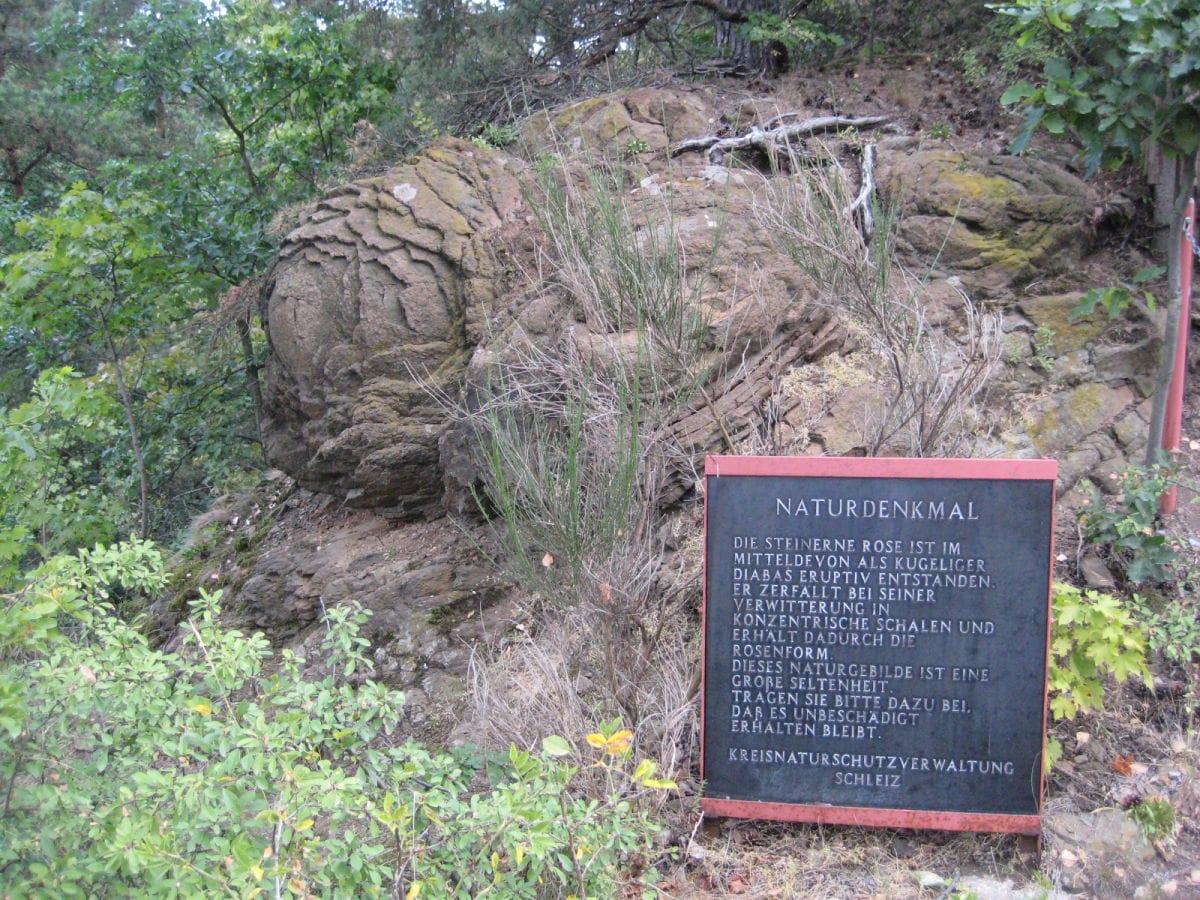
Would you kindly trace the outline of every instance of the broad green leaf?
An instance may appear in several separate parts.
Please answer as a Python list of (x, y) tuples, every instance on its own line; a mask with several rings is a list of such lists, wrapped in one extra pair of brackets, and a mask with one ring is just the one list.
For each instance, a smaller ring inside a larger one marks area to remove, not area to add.
[(569, 755), (573, 753), (573, 749), (568, 741), (563, 737), (556, 735), (551, 735), (543, 738), (542, 743), (543, 751), (548, 755), (554, 757), (561, 757)]
[(1004, 105), (1011, 105), (1021, 101), (1029, 97), (1034, 94), (1035, 90), (1028, 82), (1021, 81), (1009, 87), (1001, 96), (1000, 103)]

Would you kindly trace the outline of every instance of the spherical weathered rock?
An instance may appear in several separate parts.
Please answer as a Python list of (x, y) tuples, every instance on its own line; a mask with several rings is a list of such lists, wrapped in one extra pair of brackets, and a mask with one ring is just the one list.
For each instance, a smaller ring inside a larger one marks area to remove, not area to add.
[(441, 483), (437, 473), (437, 443), (446, 414), (429, 390), (454, 386), (469, 353), (468, 318), (483, 303), (494, 298), (498, 280), (487, 241), (522, 217), (521, 163), (508, 156), (449, 138), (381, 177), (344, 186), (319, 203), (286, 238), (269, 279), (262, 304), (271, 350), (265, 373), (263, 437), (267, 458), (308, 488), (342, 496), (349, 503), (403, 518), (427, 513), (441, 501)]

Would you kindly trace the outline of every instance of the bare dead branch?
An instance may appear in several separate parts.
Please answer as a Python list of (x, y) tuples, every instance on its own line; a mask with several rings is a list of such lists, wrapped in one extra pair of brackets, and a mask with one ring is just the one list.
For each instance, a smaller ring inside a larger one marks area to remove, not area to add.
[(871, 199), (875, 190), (874, 169), (876, 150), (874, 144), (867, 144), (863, 147), (861, 165), (861, 184), (859, 192), (851, 204), (846, 207), (843, 214), (852, 218), (857, 212), (859, 229), (868, 248), (874, 232), (874, 220), (871, 203)]
[(714, 164), (721, 164), (727, 152), (752, 149), (763, 153), (773, 159), (776, 153), (792, 151), (791, 142), (800, 139), (843, 129), (869, 129), (878, 127), (891, 121), (889, 116), (824, 116), (806, 119), (792, 124), (783, 124), (785, 120), (798, 114), (786, 113), (775, 117), (767, 123), (766, 128), (755, 125), (742, 135), (734, 137), (711, 135), (687, 139), (676, 145), (671, 152), (672, 158), (687, 152), (708, 151), (709, 160)]

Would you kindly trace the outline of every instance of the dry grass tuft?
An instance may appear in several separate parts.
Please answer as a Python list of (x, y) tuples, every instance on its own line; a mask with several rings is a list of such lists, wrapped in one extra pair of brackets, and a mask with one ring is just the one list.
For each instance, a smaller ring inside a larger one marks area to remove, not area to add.
[(471, 387), (458, 412), (480, 448), (481, 500), (503, 548), (501, 563), (529, 593), (527, 635), (487, 658), (476, 658), (472, 673), (475, 731), (487, 746), (534, 745), (549, 732), (575, 739), (616, 718), (635, 731), (636, 753), (654, 758), (665, 773), (688, 773), (696, 712), (697, 676), (691, 617), (678, 591), (668, 590), (660, 500), (672, 469), (692, 455), (677, 444), (670, 423), (698, 392), (705, 375), (701, 349), (707, 333), (700, 298), (672, 225), (669, 197), (644, 198), (638, 208), (624, 191), (619, 173), (597, 167), (582, 171), (543, 171), (537, 192), (529, 197), (540, 232), (540, 254), (526, 275), (533, 294), (548, 295), (571, 312), (566, 326), (554, 334), (529, 335), (516, 323), (476, 359)]
[(975, 405), (999, 363), (1003, 346), (999, 315), (981, 312), (961, 290), (960, 336), (953, 338), (943, 329), (934, 329), (928, 319), (929, 302), (923, 282), (894, 265), (894, 212), (884, 209), (877, 214), (874, 235), (865, 243), (848, 212), (856, 197), (846, 171), (831, 152), (827, 165), (800, 167), (797, 175), (773, 177), (766, 182), (764, 200), (755, 207), (759, 220), (819, 288), (817, 302), (843, 313), (856, 340), (873, 358), (885, 395), (863, 428), (863, 442), (870, 455), (949, 456), (969, 455), (977, 439)]
[(661, 770), (681, 781), (686, 779), (692, 766), (692, 742), (697, 729), (695, 648), (687, 626), (677, 620), (658, 637), (652, 657), (634, 659), (640, 641), (613, 633), (620, 627), (616, 617), (590, 604), (563, 610), (526, 639), (511, 643), (490, 658), (475, 657), (470, 671), (476, 740), (488, 747), (537, 746), (543, 736), (554, 733), (577, 739), (616, 717), (633, 730), (637, 755), (656, 759)]

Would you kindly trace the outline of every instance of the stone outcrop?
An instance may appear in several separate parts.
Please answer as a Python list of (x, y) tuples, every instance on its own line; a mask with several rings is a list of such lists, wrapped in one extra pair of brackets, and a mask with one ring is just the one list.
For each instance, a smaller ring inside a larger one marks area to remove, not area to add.
[(540, 112), (530, 117), (522, 128), (523, 136), (535, 153), (554, 153), (587, 154), (597, 157), (636, 159), (654, 168), (664, 168), (668, 146), (693, 135), (713, 130), (717, 117), (716, 111), (696, 93), (677, 89), (639, 88), (628, 92), (603, 95), (579, 102), (560, 110)]
[[(477, 477), (470, 431), (454, 425), (436, 394), (455, 397), (469, 370), (484, 382), (488, 363), (516, 330), (543, 346), (568, 338), (604, 353), (609, 346), (636, 347), (636, 333), (612, 334), (582, 314), (555, 271), (553, 253), (540, 244), (525, 197), (539, 191), (533, 174), (515, 159), (461, 142), (443, 141), (383, 177), (343, 187), (317, 205), (287, 237), (262, 302), (272, 350), (267, 368), (264, 437), (268, 459), (309, 489), (334, 494), (353, 506), (371, 508), (394, 520), (472, 510)], [(765, 180), (756, 175), (712, 179), (710, 167), (679, 165), (673, 181), (653, 174), (627, 193), (630, 236), (670, 228), (691, 297), (699, 303), (707, 332), (704, 368), (716, 374), (710, 398), (679, 415), (678, 432), (697, 460), (712, 450), (728, 451), (758, 430), (776, 373), (840, 350), (848, 334), (831, 308), (813, 304), (813, 282), (763, 229), (754, 212), (765, 200)], [(639, 114), (637, 136), (657, 128), (654, 147), (666, 148), (668, 138), (708, 122), (691, 95), (668, 93), (658, 100), (636, 91), (626, 97), (587, 101), (554, 127)], [(667, 499), (692, 489), (686, 463)], [(557, 176), (586, 182), (583, 170), (568, 164)], [(501, 270), (519, 271), (510, 285)]]
[(448, 138), (381, 177), (341, 187), (317, 204), (285, 240), (266, 288), (262, 305), (271, 351), (265, 371), (265, 415), (262, 431), (267, 458), (311, 489), (337, 494), (353, 505), (374, 508), (390, 516), (411, 517), (438, 509), (442, 488), (436, 475), (437, 443), (445, 413), (427, 388), (455, 383), (469, 355), (471, 318), (497, 297), (499, 279), (489, 242), (524, 215), (519, 177), (524, 166), (511, 157)]
[[(268, 458), (303, 485), (398, 520), (473, 509), (474, 456), (470, 431), (452, 426), (438, 392), (454, 397), (470, 370), (480, 375), (515, 329), (535, 342), (552, 343), (568, 335), (591, 346), (630, 344), (631, 335), (604, 334), (572, 307), (526, 198), (539, 190), (531, 169), (510, 155), (447, 138), (380, 178), (347, 185), (317, 204), (286, 239), (262, 300), (272, 352), (266, 369), (264, 437)], [(587, 177), (568, 155), (607, 156), (624, 176), (632, 229), (671, 229), (710, 330), (707, 398), (681, 414), (675, 426), (694, 454), (769, 446), (762, 436), (780, 421), (792, 430), (785, 452), (862, 452), (861, 423), (888, 396), (876, 378), (821, 394), (823, 409), (809, 409), (813, 390), (781, 391), (779, 379), (827, 356), (870, 345), (795, 262), (758, 213), (773, 195), (771, 177), (681, 157), (669, 171), (660, 165), (672, 143), (712, 130), (718, 114), (698, 91), (647, 88), (591, 99), (528, 119), (522, 133), (531, 152), (562, 152), (560, 177), (583, 183)], [(1069, 314), (1080, 293), (1058, 292), (1042, 298), (1029, 286), (1076, 266), (1086, 251), (1092, 201), (1087, 186), (1058, 166), (1030, 159), (930, 147), (889, 137), (880, 144), (879, 191), (898, 208), (897, 247), (908, 270), (941, 275), (924, 289), (926, 323), (961, 341), (962, 296), (1006, 306), (1008, 345), (999, 382), (1008, 394), (1031, 394), (1024, 419), (978, 426), (998, 429), (995, 453), (1076, 455), (1068, 471), (1072, 483), (1090, 464), (1119, 468), (1127, 441), (1111, 430), (1148, 391), (1153, 346), (1108, 341), (1105, 321), (1072, 322)], [(688, 490), (681, 482), (667, 498)]]
[[(435, 396), (458, 397), (464, 384), (484, 384), (489, 367), (523, 341), (543, 350), (571, 342), (603, 369), (606, 354), (644, 353), (635, 334), (590, 318), (561, 271), (536, 215), (538, 181), (531, 166), (504, 153), (447, 138), (382, 176), (339, 188), (310, 210), (284, 243), (261, 301), (270, 341), (263, 432), (268, 458), (307, 489), (334, 496), (337, 506), (366, 508), (319, 539), (290, 535), (249, 569), (237, 594), (250, 626), (310, 641), (320, 606), (359, 596), (377, 611), (371, 638), (385, 650), (392, 682), (423, 690), (430, 670), (453, 682), (465, 667), (465, 636), (445, 629), (461, 613), (468, 630), (489, 628), (505, 594), (453, 546), (423, 555), (410, 547), (457, 543), (452, 532), (418, 520), (474, 510), (479, 473), (474, 435)], [(714, 112), (697, 93), (647, 90), (598, 98), (531, 119), (523, 133), (536, 152), (601, 151), (617, 169), (632, 240), (670, 235), (702, 322), (705, 389), (669, 423), (683, 455), (659, 498), (668, 505), (696, 491), (695, 473), (705, 452), (847, 454), (865, 453), (864, 430), (893, 397), (872, 333), (815, 274), (799, 265), (762, 210), (779, 194), (771, 187), (806, 174), (773, 175), (684, 158), (665, 165), (671, 143), (713, 130)], [(884, 197), (899, 204), (898, 247), (906, 270), (934, 274), (919, 290), (925, 327), (941, 336), (944, 360), (961, 360), (971, 299), (1002, 312), (1005, 349), (983, 406), (962, 423), (985, 455), (1056, 456), (1062, 461), (1062, 493), (1087, 477), (1119, 471), (1142, 439), (1155, 344), (1114, 335), (1106, 320), (1072, 321), (1070, 313), (1086, 285), (1069, 277), (1088, 249), (1089, 189), (1066, 171), (1037, 160), (937, 149), (889, 138), (880, 145), (878, 175)], [(556, 174), (562, 184), (586, 184), (581, 163), (565, 158)], [(598, 243), (585, 254), (593, 267), (606, 263)], [(1039, 291), (1035, 283), (1056, 273), (1056, 283)], [(891, 282), (906, 291), (898, 269)]]
[(1060, 167), (1032, 158), (984, 155), (947, 149), (918, 148), (880, 154), (879, 183), (885, 198), (900, 207), (899, 248), (906, 261), (921, 271), (930, 268), (958, 275), (974, 297), (986, 298), (1010, 295), (1015, 290), (1064, 271), (1081, 261), (1089, 242), (1088, 221), (1094, 206), (1088, 186)]
[(263, 632), (278, 646), (294, 648), (310, 668), (324, 665), (325, 612), (352, 602), (370, 614), (359, 633), (370, 642), (375, 677), (405, 692), (405, 726), (436, 740), (444, 739), (448, 724), (438, 720), (429, 698), (460, 695), (473, 648), (506, 632), (514, 618), (509, 586), (478, 551), (490, 541), (486, 525), (465, 532), (445, 518), (395, 525), (370, 511), (347, 508), (336, 497), (308, 492), (276, 469), (251, 493), (221, 500), (195, 524), (187, 550), (173, 562), (173, 598), (158, 601), (150, 611), (153, 632), (170, 648), (178, 648), (183, 633), (176, 625), (186, 603), (196, 599), (201, 588), (224, 591), (226, 623), (249, 632)]
[[(616, 357), (657, 365), (636, 333), (589, 316), (554, 259), (534, 198), (549, 173), (580, 186), (588, 180), (576, 152), (615, 165), (634, 240), (670, 234), (699, 315), (704, 390), (668, 418), (680, 457), (655, 495), (668, 514), (647, 517), (668, 557), (646, 593), (665, 600), (659, 620), (694, 636), (703, 551), (699, 473), (705, 452), (858, 455), (868, 452), (866, 435), (894, 397), (894, 386), (870, 319), (848, 307), (846, 281), (830, 288), (778, 238), (779, 219), (760, 215), (787, 179), (803, 180), (816, 169), (779, 175), (681, 157), (668, 164), (668, 146), (714, 129), (714, 110), (702, 92), (644, 90), (598, 98), (534, 117), (523, 126), (528, 158), (443, 139), (383, 176), (339, 188), (310, 210), (284, 243), (261, 299), (269, 340), (263, 432), (268, 458), (303, 486), (275, 472), (268, 500), (230, 509), (207, 526), (217, 537), (190, 547), (176, 583), (181, 596), (223, 587), (230, 622), (299, 651), (312, 671), (322, 671), (323, 610), (356, 601), (373, 613), (364, 626), (378, 677), (407, 694), (401, 733), (439, 742), (460, 735), (531, 747), (547, 732), (578, 736), (587, 725), (536, 720), (537, 736), (484, 732), (470, 709), (472, 661), (500, 662), (493, 701), (515, 707), (561, 683), (591, 698), (607, 689), (585, 660), (602, 634), (638, 641), (633, 631), (574, 629), (582, 642), (551, 642), (539, 628), (556, 616), (556, 596), (505, 580), (489, 562), (495, 536), (465, 515), (476, 511), (480, 473), (477, 435), (436, 394), (462, 402), (521, 341), (546, 354), (571, 344), (601, 371)], [(881, 138), (877, 173), (882, 194), (899, 208), (893, 289), (920, 306), (925, 336), (936, 335), (932, 385), (960, 363), (969, 345), (972, 304), (997, 316), (1003, 348), (987, 390), (958, 425), (981, 455), (1059, 459), (1059, 550), (1072, 556), (1071, 511), (1087, 504), (1093, 489), (1118, 490), (1116, 476), (1143, 445), (1157, 345), (1135, 322), (1072, 316), (1084, 291), (1092, 204), (1087, 186), (1062, 169), (1036, 160), (918, 144), (915, 138)], [(1123, 811), (1123, 793), (1105, 811), (1048, 811), (1042, 867), (1064, 888), (1097, 896), (1166, 896), (1175, 880), (1134, 877), (1154, 864), (1154, 851)], [(921, 888), (1004, 897), (1038, 893), (999, 879), (922, 877)], [(503, 668), (528, 648), (551, 647), (572, 677), (539, 676), (540, 661)], [(1188, 781), (1182, 764), (1134, 785), (1142, 797)], [(1113, 579), (1094, 552), (1078, 566), (1090, 585), (1108, 591)], [(680, 709), (687, 705), (696, 664), (690, 648), (679, 665)], [(1195, 817), (1198, 791), (1170, 788), (1181, 822)], [(1089, 777), (1112, 778), (1110, 758), (1098, 750)], [(687, 757), (681, 755), (680, 784), (693, 791)], [(849, 153), (838, 159), (853, 174), (860, 158)], [(605, 255), (593, 244), (587, 260), (601, 267)], [(691, 723), (683, 722), (681, 746), (693, 741)], [(741, 94), (728, 106), (755, 112)]]

